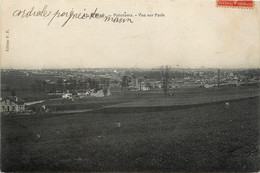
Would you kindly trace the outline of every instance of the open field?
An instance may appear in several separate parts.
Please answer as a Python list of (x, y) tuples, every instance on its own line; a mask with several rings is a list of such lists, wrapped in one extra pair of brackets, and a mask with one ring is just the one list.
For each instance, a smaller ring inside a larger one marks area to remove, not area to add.
[(198, 171), (202, 172), (211, 171), (246, 171), (250, 172), (259, 170), (259, 97), (241, 99), (229, 102), (230, 106), (226, 107), (224, 102), (183, 107), (183, 109), (173, 109), (165, 111), (159, 110), (151, 112), (129, 113), (120, 113), (115, 109), (111, 108), (109, 113), (95, 112), (54, 115), (19, 116), (15, 115), (2, 117), (2, 134), (1, 138), (2, 146), (2, 171), (116, 171)]
[(129, 102), (125, 102), (118, 104), (112, 106), (115, 107), (133, 107), (166, 106), (173, 106), (184, 105), (199, 104), (215, 102), (223, 101), (228, 100), (239, 99), (251, 97), (260, 96), (259, 88), (257, 87), (248, 87), (232, 88), (226, 87), (228, 88), (209, 88), (211, 89), (201, 88), (185, 89), (181, 88), (177, 90), (173, 90), (174, 96), (169, 97), (165, 98), (162, 94), (159, 97), (149, 93), (147, 95), (151, 96), (149, 97), (145, 96), (138, 99), (130, 100)]
[(47, 105), (53, 112), (65, 112), (90, 110), (101, 109), (103, 108), (108, 109), (117, 107), (122, 109), (126, 108), (147, 107), (157, 107), (168, 106), (170, 107), (175, 106), (192, 105), (208, 103), (230, 100), (240, 99), (252, 97), (260, 96), (259, 87), (241, 87), (231, 88), (227, 87), (225, 88), (212, 88), (208, 89), (204, 88), (196, 88), (190, 89), (180, 88), (169, 91), (175, 95), (173, 96), (165, 97), (161, 91), (157, 90), (158, 91), (127, 92), (114, 95), (106, 97), (90, 97), (79, 99), (57, 99), (47, 100), (41, 104), (37, 105), (39, 107), (43, 105)]

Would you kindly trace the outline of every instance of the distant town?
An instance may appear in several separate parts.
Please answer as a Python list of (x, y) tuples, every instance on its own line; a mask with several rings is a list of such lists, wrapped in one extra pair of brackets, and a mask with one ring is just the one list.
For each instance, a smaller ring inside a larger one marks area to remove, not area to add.
[(50, 99), (62, 98), (65, 99), (71, 99), (97, 97), (108, 97), (112, 95), (119, 95), (128, 92), (142, 92), (151, 91), (160, 92), (165, 96), (174, 96), (174, 89), (181, 88), (203, 88), (228, 87), (259, 86), (260, 78), (260, 69), (207, 69), (203, 68), (197, 69), (176, 69), (165, 66), (164, 67), (153, 69), (139, 69), (131, 68), (127, 69), (119, 68), (104, 68), (82, 69), (51, 69), (25, 70), (3, 69), (1, 72), (2, 77), (1, 86), (1, 102), (8, 98), (14, 101), (17, 105), (23, 103), (21, 109), (14, 107), (5, 107), (2, 102), (1, 112), (25, 111), (25, 105), (29, 106)]

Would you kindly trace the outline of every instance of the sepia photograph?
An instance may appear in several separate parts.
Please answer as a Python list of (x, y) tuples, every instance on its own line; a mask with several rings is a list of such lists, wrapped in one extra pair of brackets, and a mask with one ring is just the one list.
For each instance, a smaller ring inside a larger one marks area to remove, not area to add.
[(0, 13), (1, 37), (0, 65), (1, 69), (0, 93), (1, 143), (1, 172), (260, 172), (260, 111), (259, 107), (260, 85), (260, 2), (251, 0), (85, 0), (2, 0)]

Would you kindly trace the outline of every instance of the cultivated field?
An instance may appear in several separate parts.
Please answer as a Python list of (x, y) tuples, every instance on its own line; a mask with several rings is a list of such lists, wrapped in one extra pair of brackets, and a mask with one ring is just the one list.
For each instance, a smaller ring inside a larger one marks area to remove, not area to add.
[(2, 146), (2, 171), (198, 171), (202, 172), (211, 171), (259, 171), (259, 165), (259, 97), (254, 97), (229, 101), (229, 107), (222, 101), (215, 103), (201, 104), (165, 109), (157, 107), (151, 112), (147, 111), (132, 112), (127, 110), (119, 112), (117, 108), (110, 107), (108, 112), (104, 113), (102, 109), (91, 112), (54, 115), (50, 114), (29, 116), (21, 115), (6, 116), (2, 117), (2, 134), (1, 138)]

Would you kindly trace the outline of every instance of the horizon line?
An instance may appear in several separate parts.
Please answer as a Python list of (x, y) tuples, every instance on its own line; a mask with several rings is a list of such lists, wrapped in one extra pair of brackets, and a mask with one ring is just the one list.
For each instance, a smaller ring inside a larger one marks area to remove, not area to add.
[[(163, 66), (159, 67), (73, 67), (55, 68), (1, 68), (1, 70), (56, 70), (73, 69), (161, 69), (166, 67), (166, 66)], [(167, 67), (171, 69), (260, 69), (260, 67), (175, 67), (167, 66)]]

